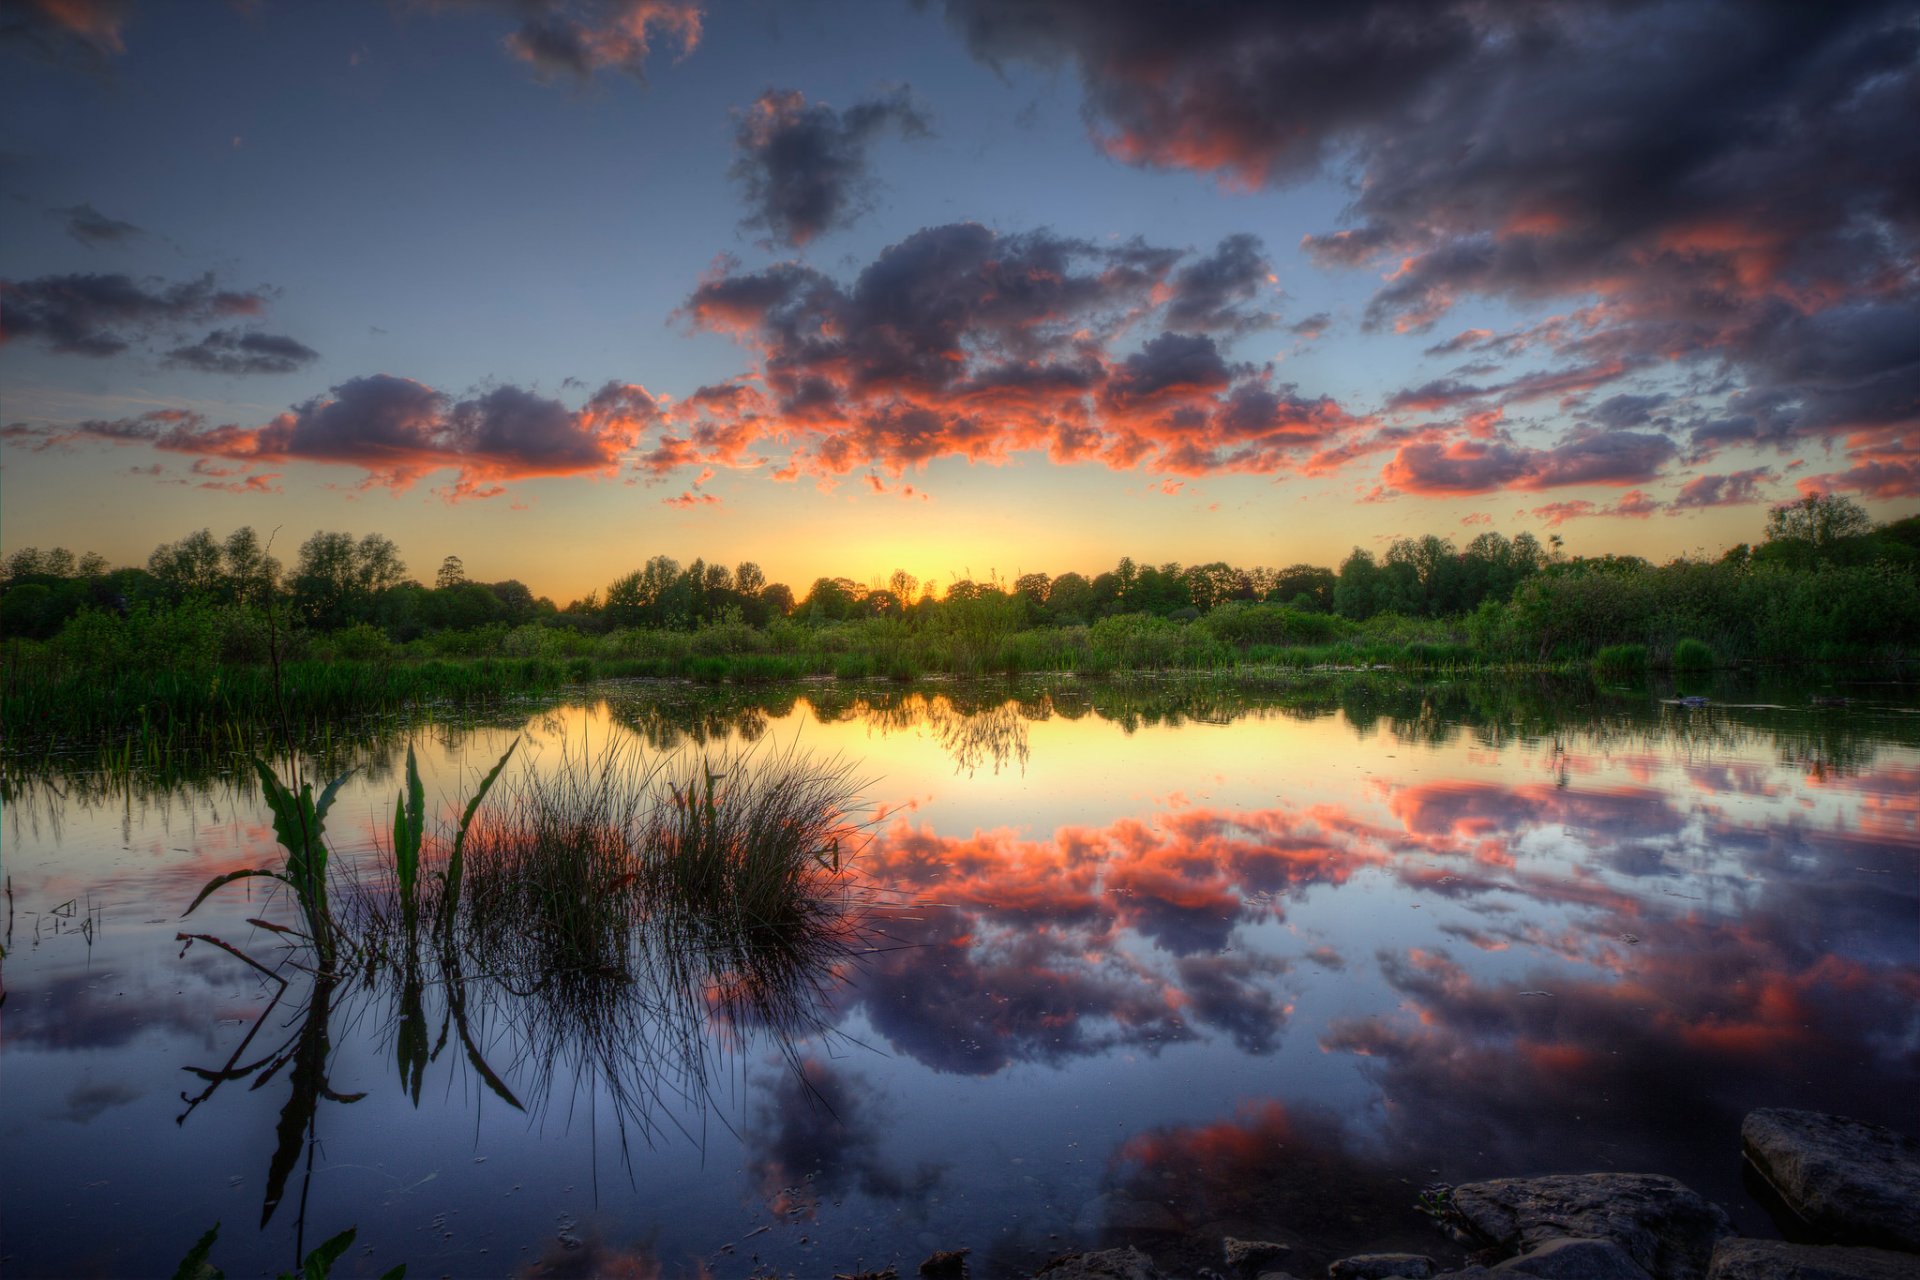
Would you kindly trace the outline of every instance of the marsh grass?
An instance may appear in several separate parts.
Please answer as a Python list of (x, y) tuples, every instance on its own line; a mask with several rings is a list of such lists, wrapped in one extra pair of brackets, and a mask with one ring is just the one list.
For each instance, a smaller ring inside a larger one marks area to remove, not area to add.
[[(448, 1006), (440, 1021), (457, 1025), (468, 1058), (495, 1092), (514, 1105), (552, 1103), (558, 1089), (598, 1088), (612, 1107), (624, 1150), (631, 1134), (651, 1142), (691, 1106), (703, 1106), (732, 1046), (763, 1030), (791, 1061), (796, 1038), (832, 1032), (825, 1013), (846, 963), (884, 943), (879, 896), (854, 878), (850, 863), (865, 837), (856, 784), (846, 764), (762, 744), (718, 754), (653, 754), (631, 741), (591, 753), (565, 748), (556, 762), (535, 762), (501, 784), (476, 821), (471, 803), (459, 836), (464, 868), (451, 875), (448, 840), (420, 840), (409, 831), (420, 808), (412, 769), (396, 809), (394, 842), (382, 851), (392, 863), (353, 892), (352, 927), (371, 974), (392, 988), (394, 1053), (403, 1089), (416, 1099), (429, 1062), (425, 997), (437, 989)], [(506, 1066), (512, 1089), (488, 1065), (464, 1004), (471, 990), (477, 1021), (503, 1031), (515, 1047)], [(433, 947), (419, 948), (417, 921), (442, 921)]]

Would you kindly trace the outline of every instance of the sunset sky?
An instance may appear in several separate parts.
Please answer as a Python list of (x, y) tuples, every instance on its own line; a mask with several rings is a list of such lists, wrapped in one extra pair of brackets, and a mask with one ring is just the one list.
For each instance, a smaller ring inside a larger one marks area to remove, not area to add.
[(1405, 534), (1560, 533), (1571, 552), (1712, 553), (1759, 535), (1767, 506), (1812, 490), (1846, 492), (1883, 519), (1912, 513), (1920, 485), (1920, 13), (1914, 4), (1368, 0), (1166, 6), (1127, 0), (742, 0), (397, 0), (360, 4), (0, 0), (0, 544), (95, 550), (122, 564), (194, 529), (276, 528), (283, 560), (314, 530), (387, 533), (420, 579), (452, 552), (482, 581), (513, 577), (564, 603), (657, 555), (760, 563), (774, 580), (1098, 571), (1125, 554), (1153, 562), (1326, 563)]

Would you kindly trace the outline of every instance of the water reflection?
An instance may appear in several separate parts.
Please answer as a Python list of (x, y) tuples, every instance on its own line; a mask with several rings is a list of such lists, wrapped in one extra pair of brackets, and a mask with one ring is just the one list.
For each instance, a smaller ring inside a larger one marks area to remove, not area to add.
[[(640, 1275), (694, 1274), (726, 1242), (779, 1270), (821, 1275), (971, 1244), (977, 1274), (1013, 1273), (1070, 1244), (1144, 1241), (1178, 1269), (1185, 1233), (1223, 1232), (1317, 1244), (1444, 1247), (1410, 1208), (1422, 1182), (1601, 1167), (1671, 1172), (1727, 1204), (1750, 1233), (1736, 1162), (1738, 1116), (1752, 1105), (1812, 1106), (1897, 1125), (1920, 1077), (1920, 721), (1885, 699), (1829, 709), (1789, 690), (1718, 688), (1707, 708), (1532, 682), (1407, 685), (1361, 677), (1258, 691), (1201, 681), (952, 685), (936, 691), (825, 685), (784, 692), (619, 686), (502, 727), (442, 721), (418, 738), (432, 793), (452, 803), (521, 731), (528, 770), (585, 738), (679, 747), (689, 760), (792, 743), (855, 760), (880, 817), (852, 870), (871, 893), (824, 910), (860, 940), (812, 948), (704, 916), (631, 910), (616, 873), (592, 877), (594, 912), (555, 912), (498, 826), (490, 917), (327, 981), (275, 963), (277, 904), (235, 899), (201, 929), (276, 967), (288, 990), (202, 942), (175, 961), (171, 915), (214, 873), (259, 863), (273, 839), (253, 794), (213, 766), (199, 779), (10, 774), (9, 867), (44, 927), (10, 943), (5, 1144), (75, 1153), (73, 1168), (6, 1185), (23, 1257), (47, 1260), (90, 1180), (132, 1183), (117, 1150), (156, 1151), (182, 1174), (164, 1209), (198, 1222), (263, 1213), (277, 1242), (309, 1195), (331, 1231), (348, 1204), (384, 1257), (453, 1272), (625, 1267)], [(342, 862), (377, 866), (405, 751), (398, 737), (336, 741), (327, 768), (363, 764), (331, 823)], [(190, 1124), (150, 1123), (183, 1061), (203, 1071)], [(91, 939), (44, 924), (53, 906), (104, 903)], [(245, 1149), (251, 1168), (200, 1175), (191, 1151)], [(118, 1254), (104, 1271), (178, 1260), (181, 1242)], [(421, 1225), (462, 1210), (489, 1223), (455, 1238)], [(219, 1175), (244, 1176), (245, 1215), (223, 1206)], [(629, 1141), (637, 1157), (583, 1202)], [(671, 775), (681, 795), (701, 791), (691, 766)]]
[[(266, 960), (213, 933), (179, 933), (183, 949), (210, 946), (258, 974), (272, 994), (222, 1066), (185, 1068), (206, 1083), (176, 1119), (182, 1126), (226, 1085), (286, 1087), (259, 1217), (263, 1229), (283, 1204), (294, 1168), (304, 1166), (294, 1237), (296, 1257), (304, 1250), (307, 1200), (319, 1155), (322, 1103), (351, 1106), (369, 1095), (333, 1085), (336, 1021), (386, 1048), (404, 1096), (418, 1111), (429, 1072), (444, 1054), (502, 1105), (530, 1115), (606, 1105), (622, 1161), (631, 1169), (631, 1139), (651, 1146), (674, 1130), (694, 1145), (733, 1057), (766, 1045), (787, 1062), (804, 1098), (827, 1109), (839, 1154), (821, 1170), (856, 1169), (870, 1193), (890, 1186), (877, 1159), (857, 1159), (859, 1108), (829, 1074), (803, 1060), (798, 1042), (831, 1043), (836, 1034), (826, 1012), (849, 967), (878, 950), (883, 899), (845, 874), (839, 855), (857, 844), (846, 766), (796, 754), (701, 756), (684, 788), (670, 782), (683, 763), (616, 749), (524, 773), (491, 814), (425, 854), (432, 894), (396, 870), (333, 885), (331, 910), (299, 897), (306, 934), (256, 915), (245, 922), (289, 941)], [(315, 911), (335, 944), (315, 945)], [(397, 810), (393, 850), (405, 844)], [(410, 753), (407, 785), (418, 786)], [(466, 810), (476, 814), (485, 784)]]

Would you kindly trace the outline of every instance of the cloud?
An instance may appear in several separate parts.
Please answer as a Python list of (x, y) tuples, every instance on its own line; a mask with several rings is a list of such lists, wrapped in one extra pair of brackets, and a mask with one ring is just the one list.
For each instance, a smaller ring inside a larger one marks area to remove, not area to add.
[(168, 360), (205, 372), (224, 374), (281, 374), (293, 372), (319, 358), (319, 353), (290, 337), (252, 330), (222, 329), (212, 331), (198, 343), (177, 348), (168, 353)]
[(876, 1200), (922, 1206), (938, 1188), (944, 1172), (940, 1166), (925, 1163), (911, 1170), (895, 1167), (882, 1152), (889, 1118), (881, 1113), (872, 1084), (855, 1072), (815, 1058), (803, 1058), (785, 1073), (759, 1108), (758, 1121), (749, 1134), (749, 1167), (771, 1212), (782, 1219), (815, 1217), (822, 1199), (837, 1202), (855, 1192)]
[[(459, 401), (422, 383), (382, 373), (350, 380), (257, 426), (209, 425), (203, 415), (183, 410), (158, 410), (136, 417), (30, 429), (42, 449), (85, 439), (122, 443), (145, 443), (164, 451), (252, 464), (303, 461), (359, 467), (365, 474), (363, 485), (403, 491), (430, 473), (450, 469), (455, 475), (443, 494), (450, 500), (499, 495), (508, 483), (537, 477), (611, 474), (645, 429), (659, 418), (659, 406), (641, 386), (608, 382), (579, 409), (508, 384)], [(264, 490), (276, 475), (254, 475), (236, 485), (202, 486)]]
[(889, 127), (909, 138), (925, 137), (931, 127), (927, 115), (904, 86), (887, 95), (855, 104), (842, 113), (823, 103), (808, 104), (797, 90), (769, 90), (736, 116), (734, 178), (743, 186), (749, 213), (742, 225), (764, 229), (775, 242), (798, 248), (829, 231), (850, 225), (870, 206), (875, 182), (869, 171), (868, 146)]
[(1332, 811), (1181, 809), (1089, 828), (1063, 827), (1045, 840), (1023, 840), (1004, 830), (948, 835), (896, 821), (861, 856), (871, 876), (946, 905), (926, 912), (908, 947), (877, 956), (862, 979), (859, 997), (867, 1017), (892, 1046), (941, 1071), (988, 1075), (1014, 1062), (1062, 1062), (1124, 1045), (1150, 1050), (1217, 1030), (1248, 1054), (1275, 1051), (1291, 1008), (1281, 990), (1290, 968), (1285, 959), (1246, 952), (1234, 940), (1238, 927), (1282, 914), (1285, 899), (1317, 885), (1336, 884), (1380, 859), (1378, 833), (1357, 830)]
[(523, 17), (520, 26), (505, 39), (510, 54), (528, 63), (542, 80), (571, 79), (584, 84), (602, 70), (614, 70), (642, 82), (655, 39), (664, 34), (678, 45), (680, 58), (696, 50), (702, 35), (703, 5), (695, 0), (513, 0), (512, 10)]
[(131, 223), (111, 218), (101, 213), (88, 203), (53, 211), (65, 217), (68, 232), (73, 238), (90, 247), (120, 243), (144, 234), (142, 229)]
[[(1908, 176), (1920, 169), (1920, 133), (1910, 126), (1920, 93), (1920, 25), (1902, 2), (1755, 7), (1721, 0), (1603, 5), (1360, 0), (1344, 5), (1224, 5), (1176, 9), (1142, 0), (945, 0), (946, 16), (979, 58), (1075, 68), (1097, 144), (1126, 163), (1196, 171), (1245, 188), (1331, 175), (1351, 181), (1350, 225), (1307, 235), (1302, 247), (1325, 268), (1377, 267), (1384, 275), (1365, 312), (1368, 328), (1425, 332), (1469, 296), (1523, 305), (1569, 300), (1579, 309), (1532, 339), (1569, 363), (1620, 371), (1670, 369), (1721, 384), (1675, 431), (1688, 432), (1697, 458), (1735, 444), (1790, 449), (1807, 440), (1847, 451), (1844, 485), (1875, 497), (1910, 494), (1920, 456), (1920, 199)], [(1428, 354), (1516, 353), (1489, 331), (1470, 329), (1427, 347)], [(1433, 387), (1435, 394), (1511, 399), (1524, 387)]]
[(1760, 467), (1729, 474), (1701, 475), (1685, 483), (1671, 505), (1674, 510), (1723, 506), (1745, 506), (1764, 501), (1758, 487), (1763, 482), (1775, 478), (1771, 468)]
[[(1234, 334), (1270, 327), (1279, 321), (1276, 313), (1250, 305), (1275, 283), (1274, 273), (1258, 237), (1241, 232), (1224, 238), (1212, 254), (1187, 264), (1175, 274), (1163, 321), (1170, 330)], [(1323, 329), (1326, 317), (1314, 317)]]
[[(1202, 258), (1134, 241), (1105, 245), (1041, 232), (1002, 234), (968, 222), (925, 229), (884, 250), (848, 284), (792, 262), (749, 273), (725, 259), (689, 298), (682, 311), (696, 326), (730, 334), (758, 352), (761, 394), (686, 407), (692, 421), (757, 440), (782, 435), (803, 468), (826, 477), (872, 467), (895, 473), (942, 456), (998, 463), (1019, 452), (1044, 452), (1057, 464), (1090, 461), (1188, 474), (1228, 470), (1274, 472), (1368, 425), (1331, 400), (1274, 380), (1269, 369), (1227, 360), (1214, 333), (1173, 328), (1172, 317), (1228, 332), (1267, 323), (1254, 303), (1266, 277), (1257, 241), (1233, 237)], [(1119, 339), (1145, 330), (1138, 347), (1123, 354)]]
[(118, 354), (156, 328), (170, 328), (220, 318), (258, 315), (266, 306), (262, 292), (220, 290), (211, 273), (172, 285), (156, 279), (138, 280), (124, 273), (45, 276), (25, 281), (0, 281), (5, 304), (0, 313), (0, 343), (21, 338), (37, 339), (56, 352), (102, 357)]
[(1382, 482), (1394, 491), (1431, 496), (1465, 496), (1512, 489), (1534, 491), (1573, 485), (1635, 485), (1653, 480), (1665, 464), (1676, 457), (1680, 449), (1668, 436), (1652, 433), (1575, 431), (1551, 448), (1536, 448), (1501, 440), (1418, 441), (1400, 446), (1383, 469)]
[(17, 0), (0, 15), (0, 42), (26, 48), (51, 60), (98, 64), (125, 52), (122, 30), (131, 7), (130, 0)]

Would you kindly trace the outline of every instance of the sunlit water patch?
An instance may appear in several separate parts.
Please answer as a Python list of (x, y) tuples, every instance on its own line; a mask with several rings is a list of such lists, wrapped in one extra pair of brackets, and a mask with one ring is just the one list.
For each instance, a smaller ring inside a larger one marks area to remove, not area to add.
[[(1920, 1066), (1920, 720), (1898, 696), (1815, 710), (1777, 705), (1686, 707), (1635, 694), (1567, 708), (1544, 694), (1381, 689), (1357, 681), (1306, 697), (1176, 687), (1127, 691), (960, 689), (936, 696), (823, 689), (766, 700), (625, 687), (506, 726), (422, 725), (307, 764), (309, 776), (352, 771), (328, 818), (339, 905), (386, 958), (316, 978), (293, 903), (238, 880), (178, 919), (209, 879), (282, 858), (256, 779), (228, 772), (163, 787), (71, 771), (10, 778), (4, 852), (10, 891), (0, 1071), (7, 1274), (163, 1274), (217, 1220), (216, 1262), (235, 1275), (277, 1268), (348, 1225), (359, 1235), (337, 1274), (415, 1273), (832, 1274), (970, 1246), (977, 1275), (1011, 1274), (1067, 1247), (1129, 1240), (1169, 1253), (1221, 1233), (1289, 1240), (1306, 1266), (1364, 1245), (1449, 1246), (1414, 1209), (1422, 1185), (1492, 1175), (1610, 1168), (1672, 1173), (1728, 1206), (1746, 1234), (1771, 1229), (1738, 1177), (1737, 1124), (1751, 1106), (1807, 1106), (1902, 1124)], [(742, 758), (837, 762), (862, 801), (807, 881), (806, 920), (662, 908), (662, 889), (602, 875), (594, 899), (548, 917), (521, 862), (495, 864), (495, 906), (398, 949), (374, 928), (410, 735), (435, 831), (445, 833), (508, 744), (520, 742), (475, 828), (511, 852), (505, 820), (539, 777), (621, 750), (683, 803)], [(613, 930), (605, 952), (556, 949), (576, 927)]]

